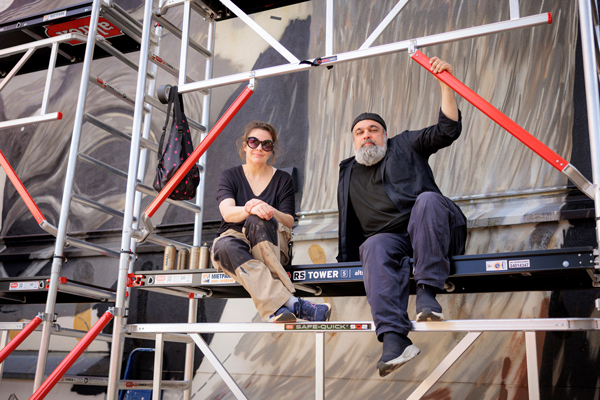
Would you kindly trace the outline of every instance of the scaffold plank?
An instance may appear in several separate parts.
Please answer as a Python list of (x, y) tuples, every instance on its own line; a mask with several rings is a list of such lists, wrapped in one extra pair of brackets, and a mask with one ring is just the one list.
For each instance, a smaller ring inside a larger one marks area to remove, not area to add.
[[(375, 327), (373, 321), (331, 321), (325, 322), (268, 323), (173, 323), (169, 324), (163, 323), (131, 324), (124, 327), (125, 333), (185, 333), (189, 334), (198, 333), (267, 333), (290, 332), (296, 333), (305, 332), (375, 332)], [(600, 318), (540, 318), (538, 319), (494, 319), (450, 320), (434, 322), (418, 322), (412, 321), (412, 332), (503, 332), (536, 331), (591, 331), (600, 330)]]
[[(572, 289), (592, 289), (596, 283), (587, 272), (594, 269), (594, 256), (592, 247), (581, 248), (557, 249), (523, 252), (482, 254), (451, 257), (451, 272), (447, 282), (446, 293), (468, 293)], [(174, 294), (179, 296), (210, 290), (210, 298), (231, 298), (248, 297), (247, 292), (227, 274), (213, 269), (199, 270), (159, 270), (134, 272), (135, 282), (132, 286), (138, 289)], [(302, 288), (311, 288), (322, 296), (364, 296), (363, 270), (360, 262), (296, 265), (285, 267), (292, 281), (297, 287), (297, 291), (315, 295)]]

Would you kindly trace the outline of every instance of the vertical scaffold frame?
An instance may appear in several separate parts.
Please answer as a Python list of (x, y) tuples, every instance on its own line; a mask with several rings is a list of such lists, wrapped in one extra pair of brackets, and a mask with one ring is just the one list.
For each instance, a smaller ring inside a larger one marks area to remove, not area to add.
[[(298, 59), (263, 30), (229, 0), (221, 0), (232, 12), (263, 38), (290, 63), (181, 85), (178, 92), (185, 93), (253, 80), (307, 70), (315, 66), (328, 65), (409, 50), (417, 48), (521, 28), (552, 23), (552, 16), (548, 13), (525, 17), (519, 15), (519, 0), (509, 0), (510, 20), (461, 30), (372, 47), (372, 43), (409, 0), (400, 0), (358, 50), (335, 54), (333, 50), (333, 23), (334, 9), (332, 0), (326, 1), (326, 56), (316, 58), (307, 63), (300, 63)], [(482, 331), (525, 330), (530, 399), (539, 399), (539, 391), (537, 369), (537, 354), (535, 350), (535, 331), (554, 330), (558, 326), (561, 330), (580, 329), (599, 330), (598, 320), (588, 319), (584, 321), (564, 321), (546, 320), (542, 326), (531, 320), (513, 320), (508, 326), (506, 321), (449, 321), (431, 326), (415, 323), (413, 330), (420, 331), (470, 331), (467, 335), (408, 399), (414, 400), (422, 397), (442, 375), (479, 336)], [(154, 332), (157, 345), (155, 356), (155, 369), (162, 368), (162, 355), (158, 348), (162, 349), (165, 333), (188, 333), (225, 381), (237, 398), (245, 398), (244, 394), (198, 334), (198, 332), (225, 332), (228, 328), (207, 324), (196, 330), (199, 324), (183, 326), (179, 324), (142, 324), (125, 326), (127, 332)], [(597, 165), (593, 166), (594, 171), (593, 183), (589, 181), (568, 162), (526, 132), (521, 133), (507, 117), (503, 122), (494, 119), (544, 159), (564, 174), (584, 193), (595, 200), (596, 215), (600, 217), (600, 202), (597, 185)], [(317, 351), (316, 368), (316, 399), (324, 399), (324, 350), (322, 346), (323, 332), (316, 332)], [(142, 216), (142, 239), (154, 230), (150, 219), (162, 202), (159, 195)], [(596, 100), (588, 102), (588, 114), (596, 116), (600, 115), (598, 107), (597, 76), (590, 77), (596, 84), (596, 91), (588, 88), (586, 75), (586, 92)], [(590, 137), (592, 154), (596, 154), (597, 148), (595, 137), (600, 137), (598, 128), (592, 129), (592, 124), (600, 125), (600, 121), (590, 118)], [(249, 324), (231, 328), (231, 332), (255, 332), (253, 325), (257, 325), (256, 331), (265, 331), (261, 324)], [(588, 70), (595, 71), (595, 60), (589, 60), (589, 54), (595, 55), (593, 44), (590, 50), (584, 45), (584, 57)], [(158, 399), (161, 386), (160, 371), (155, 372), (154, 399)], [(593, 35), (592, 23), (581, 21), (581, 31)], [(589, 1), (579, 0), (580, 10), (589, 9)], [(599, 163), (600, 156), (592, 162)], [(586, 12), (591, 20), (591, 12)], [(596, 243), (600, 243), (599, 235)]]

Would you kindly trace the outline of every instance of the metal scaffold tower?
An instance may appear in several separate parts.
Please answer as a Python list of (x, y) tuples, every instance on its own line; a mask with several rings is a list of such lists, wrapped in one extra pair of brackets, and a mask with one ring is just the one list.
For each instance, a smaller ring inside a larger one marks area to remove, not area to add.
[[(153, 381), (136, 382), (138, 389), (152, 387), (154, 400), (159, 400), (162, 388), (184, 390), (184, 399), (191, 399), (194, 352), (197, 346), (238, 399), (247, 397), (199, 334), (204, 333), (266, 332), (314, 333), (316, 338), (315, 363), (315, 398), (322, 399), (325, 394), (325, 332), (374, 332), (372, 321), (285, 324), (249, 323), (196, 323), (197, 299), (205, 297), (241, 297), (246, 295), (238, 284), (208, 284), (201, 278), (215, 270), (155, 271), (135, 271), (136, 247), (146, 241), (180, 249), (200, 246), (202, 242), (202, 213), (205, 179), (201, 179), (195, 203), (170, 201), (167, 197), (195, 163), (205, 172), (206, 150), (252, 95), (256, 84), (260, 79), (405, 51), (420, 65), (427, 66), (427, 57), (418, 50), (428, 46), (553, 23), (549, 13), (520, 17), (518, 0), (509, 0), (510, 20), (375, 46), (374, 42), (409, 1), (400, 0), (358, 49), (339, 53), (334, 52), (334, 1), (326, 0), (325, 55), (301, 61), (249, 17), (239, 1), (145, 0), (142, 24), (110, 0), (95, 1), (52, 14), (59, 18), (89, 13), (88, 34), (66, 33), (45, 40), (32, 30), (25, 33), (37, 40), (0, 50), (0, 59), (12, 59), (10, 71), (0, 84), (0, 90), (22, 69), (37, 50), (50, 48), (48, 71), (40, 115), (0, 123), (0, 129), (58, 120), (63, 114), (48, 112), (50, 87), (55, 67), (80, 58), (83, 64), (58, 226), (54, 226), (47, 221), (5, 157), (0, 154), (0, 163), (42, 228), (56, 237), (51, 274), (47, 282), (21, 280), (24, 289), (45, 289), (46, 310), (29, 323), (0, 325), (0, 364), (32, 332), (41, 324), (42, 334), (35, 377), (33, 399), (43, 399), (58, 381), (77, 381), (63, 375), (95, 337), (111, 343), (109, 377), (92, 382), (108, 385), (108, 400), (117, 400), (119, 390), (128, 386), (120, 379), (124, 340), (132, 338), (150, 339), (156, 342)], [(584, 280), (596, 288), (600, 286), (598, 252), (600, 240), (600, 109), (597, 69), (596, 4), (594, 0), (578, 0), (584, 61), (593, 178), (591, 183), (570, 163), (542, 143), (450, 74), (438, 74), (440, 79), (571, 180), (585, 195), (594, 200), (597, 232), (597, 247), (523, 254), (507, 254), (505, 258), (532, 259), (531, 274), (539, 273), (543, 282), (534, 290), (545, 290), (568, 284), (559, 282), (566, 273), (578, 284)], [(153, 111), (167, 112), (166, 108), (156, 97), (158, 67), (176, 77), (179, 93), (201, 92), (204, 96), (201, 122), (189, 121), (192, 127), (201, 133), (201, 142), (164, 189), (158, 193), (144, 185), (148, 151), (158, 152), (158, 145), (149, 140)], [(421, 399), (427, 392), (483, 332), (516, 331), (525, 334), (530, 399), (539, 399), (538, 368), (535, 331), (600, 331), (600, 319), (568, 319), (510, 320), (458, 320), (433, 323), (413, 323), (413, 330), (419, 332), (469, 332), (408, 399)], [(225, 13), (232, 13), (268, 42), (288, 63), (276, 66), (212, 78), (216, 21)], [(55, 307), (60, 293), (97, 299), (115, 303), (86, 334), (62, 330), (62, 334), (84, 338), (46, 380), (45, 371), (51, 333), (56, 330)], [(132, 288), (159, 292), (189, 298), (188, 322), (175, 324), (127, 324), (128, 293)], [(65, 281), (60, 275), (66, 246), (80, 247), (119, 260), (116, 291)], [(288, 269), (298, 290), (306, 294), (339, 296), (352, 295), (339, 287), (357, 288), (362, 272), (360, 262), (314, 266), (293, 266)], [(72, 201), (123, 219), (120, 249), (111, 249), (68, 235), (67, 228)], [(125, 210), (115, 210), (74, 192), (75, 170), (80, 161), (126, 179)], [(130, 141), (128, 171), (122, 171), (80, 152), (79, 144), (85, 123)], [(134, 107), (131, 136), (109, 125), (86, 111), (90, 82)], [(195, 213), (193, 244), (181, 243), (156, 235), (152, 218), (165, 201)], [(102, 56), (113, 56), (137, 72), (136, 93), (131, 97), (92, 73), (94, 53), (100, 50)], [(184, 381), (162, 382), (163, 349), (165, 341), (186, 343)], [(214, 126), (208, 130), (211, 88), (247, 82), (247, 86)], [(464, 283), (461, 290), (468, 293), (469, 279), (488, 279), (493, 273), (477, 274), (471, 266), (495, 258), (487, 255), (455, 257), (452, 261), (456, 272), (453, 277)], [(159, 56), (162, 34), (166, 29), (181, 40), (179, 67), (175, 68)], [(195, 80), (187, 76), (188, 51), (190, 47), (206, 58), (204, 80)], [(206, 48), (190, 38), (190, 23), (192, 11), (209, 22)], [(72, 55), (59, 48), (60, 44), (74, 40), (86, 43), (84, 55)], [(125, 42), (109, 41), (101, 31), (108, 29), (105, 21), (125, 34)], [(172, 7), (183, 7), (181, 30), (165, 16)], [(139, 49), (139, 62), (132, 62), (124, 53)], [(155, 196), (150, 205), (142, 212), (142, 195)], [(114, 322), (112, 337), (100, 333), (113, 318)], [(8, 342), (7, 329), (22, 329), (16, 338)], [(159, 276), (171, 276), (170, 284), (157, 284)], [(528, 290), (527, 286), (516, 285), (506, 290)], [(343, 268), (353, 275), (336, 274)], [(461, 292), (452, 284), (447, 291)], [(571, 264), (578, 267), (565, 270)]]
[[(0, 154), (0, 163), (24, 200), (42, 229), (56, 236), (54, 258), (50, 277), (44, 280), (37, 277), (29, 282), (17, 282), (26, 290), (44, 290), (46, 311), (33, 319), (2, 353), (2, 361), (38, 326), (42, 324), (42, 335), (34, 384), (35, 398), (43, 398), (91, 342), (115, 316), (115, 326), (122, 327), (126, 322), (127, 290), (111, 290), (68, 281), (60, 276), (65, 246), (72, 246), (96, 252), (119, 260), (119, 280), (127, 278), (134, 262), (137, 243), (131, 234), (137, 231), (142, 195), (158, 196), (154, 189), (143, 184), (145, 177), (148, 151), (158, 152), (158, 145), (149, 140), (151, 120), (154, 109), (166, 113), (166, 108), (155, 96), (158, 67), (177, 78), (179, 85), (194, 81), (185, 74), (189, 47), (206, 57), (206, 80), (212, 76), (212, 66), (215, 20), (211, 11), (195, 2), (146, 2), (143, 24), (133, 18), (115, 2), (99, 0), (44, 14), (43, 20), (69, 21), (87, 16), (84, 33), (63, 33), (44, 40), (35, 30), (35, 23), (42, 20), (39, 15), (32, 17), (28, 23), (18, 23), (16, 27), (27, 26), (22, 32), (34, 40), (1, 50), (0, 57), (11, 70), (0, 84), (0, 91), (22, 68), (27, 73), (39, 66), (38, 60), (27, 64), (36, 51), (43, 54), (47, 47), (51, 47), (50, 59), (40, 115), (0, 123), (0, 129), (62, 119), (62, 112), (47, 113), (50, 91), (55, 66), (77, 61), (83, 61), (82, 71), (58, 227), (48, 222), (4, 156)], [(123, 218), (123, 234), (120, 249), (115, 250), (69, 236), (66, 232), (72, 201), (110, 215)], [(76, 165), (81, 161), (127, 180), (125, 208), (122, 212), (73, 192)], [(113, 135), (131, 142), (129, 168), (125, 173), (78, 150), (84, 124), (91, 124)], [(88, 333), (56, 328), (55, 306), (59, 294), (75, 296), (67, 299), (76, 302), (81, 299), (114, 302), (116, 306), (108, 310)], [(131, 136), (104, 122), (86, 111), (86, 100), (90, 94), (89, 82), (135, 108)], [(112, 56), (139, 73), (134, 97), (125, 93), (92, 72), (93, 59)], [(51, 333), (84, 338), (59, 367), (43, 384)], [(174, 67), (159, 56), (163, 28), (181, 39), (180, 68)], [(190, 19), (192, 10), (208, 21), (208, 47), (203, 46), (189, 38)], [(195, 213), (194, 245), (199, 246), (201, 240), (203, 180), (195, 203), (167, 201)], [(210, 92), (204, 91), (202, 122), (187, 119), (191, 127), (205, 133), (209, 122)], [(184, 11), (181, 30), (164, 16), (169, 7), (183, 5)], [(146, 235), (145, 240), (162, 245), (173, 245), (179, 249), (192, 246), (154, 235)], [(60, 44), (73, 41), (85, 43), (84, 54), (74, 54), (80, 48), (74, 47), (66, 51), (58, 48)], [(195, 322), (197, 300), (190, 299), (190, 322)], [(141, 48), (138, 64), (124, 54)], [(10, 324), (2, 327), (2, 345), (6, 344), (8, 329), (16, 329)], [(116, 334), (117, 340), (113, 343), (116, 348), (122, 348), (122, 335)], [(192, 361), (194, 348), (189, 344), (187, 357)], [(115, 40), (110, 33), (120, 32)], [(191, 377), (191, 365), (186, 374)], [(19, 295), (14, 295), (15, 300), (20, 300)]]

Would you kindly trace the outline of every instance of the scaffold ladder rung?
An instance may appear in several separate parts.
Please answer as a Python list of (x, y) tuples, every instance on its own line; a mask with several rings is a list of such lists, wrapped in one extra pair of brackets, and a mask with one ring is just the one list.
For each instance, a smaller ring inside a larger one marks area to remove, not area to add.
[[(105, 51), (119, 60), (137, 72), (139, 68), (138, 64), (131, 60), (124, 54), (110, 44), (105, 38), (101, 36), (96, 36), (96, 44)], [(147, 77), (151, 78), (155, 78), (154, 74), (148, 71), (146, 73)]]
[[(80, 153), (78, 156), (81, 160), (113, 174), (123, 179), (127, 179), (127, 173), (122, 171), (87, 155)], [(176, 201), (167, 198), (166, 202), (193, 212), (198, 213), (202, 211), (201, 207), (189, 201)], [(153, 188), (138, 181), (135, 189), (139, 192), (149, 196), (156, 197), (158, 194)]]
[(114, 301), (115, 297), (115, 292), (107, 289), (102, 288), (89, 285), (85, 285), (70, 281), (66, 278), (59, 278), (58, 290), (65, 293), (75, 294), (81, 296), (88, 297), (101, 300), (102, 301)]
[[(102, 246), (91, 243), (87, 241), (68, 236), (65, 236), (66, 246), (71, 246), (100, 253), (107, 256), (115, 258), (119, 258), (119, 252), (110, 249)], [(57, 228), (53, 225), (48, 222), (40, 213), (42, 219), (39, 224), (42, 229), (54, 236), (57, 236)], [(33, 204), (36, 208), (37, 207), (34, 202)]]
[[(141, 43), (142, 33), (142, 26), (139, 21), (131, 18), (125, 10), (113, 2), (110, 2), (111, 6), (102, 8), (102, 16), (117, 26), (126, 34), (139, 43)], [(157, 40), (155, 35), (152, 35), (151, 40), (155, 44)]]
[(90, 73), (89, 76), (89, 81), (98, 87), (104, 90), (128, 104), (134, 107), (135, 102), (133, 98), (110, 84), (102, 79)]
[[(182, 38), (182, 33), (180, 29), (170, 22), (163, 17), (158, 15), (154, 14), (153, 19), (170, 32), (176, 37), (180, 39)], [(189, 41), (189, 45), (195, 50), (201, 54), (208, 58), (212, 58), (214, 54), (203, 46), (199, 44), (194, 40), (190, 38)]]
[(95, 244), (89, 242), (84, 240), (78, 239), (68, 236), (66, 236), (66, 246), (70, 246), (99, 253), (112, 258), (120, 258), (120, 252)]
[[(131, 135), (123, 132), (103, 122), (96, 117), (88, 113), (84, 115), (85, 120), (110, 134), (131, 142)], [(156, 153), (158, 152), (158, 144), (155, 143), (145, 138), (141, 138), (141, 146)]]
[[(177, 201), (167, 198), (165, 201), (170, 204), (186, 209), (195, 213), (198, 213), (202, 211), (201, 207), (191, 202), (187, 201)], [(159, 195), (153, 188), (142, 183), (138, 183), (135, 189), (140, 192), (149, 196), (156, 197)]]
[[(168, 73), (177, 78), (179, 77), (179, 69), (170, 64), (160, 57), (155, 54), (151, 53), (149, 55), (149, 60), (161, 68)], [(190, 83), (195, 81), (190, 77), (186, 75), (186, 83)], [(205, 90), (200, 92), (207, 95), (208, 91)]]
[[(164, 246), (171, 245), (175, 246), (178, 249), (187, 248), (185, 249), (189, 249), (192, 247), (188, 244), (176, 241), (163, 237), (154, 234), (148, 235), (147, 241)], [(140, 236), (139, 231), (132, 231), (132, 237), (135, 238)]]
[[(79, 195), (73, 193), (72, 200), (80, 204), (96, 210), (122, 219), (125, 217), (123, 212), (107, 206), (101, 203)], [(133, 222), (137, 221), (137, 218), (133, 217)]]
[(127, 174), (124, 172), (110, 165), (98, 160), (83, 153), (78, 153), (78, 157), (80, 160), (97, 167), (106, 171), (122, 178), (127, 179)]

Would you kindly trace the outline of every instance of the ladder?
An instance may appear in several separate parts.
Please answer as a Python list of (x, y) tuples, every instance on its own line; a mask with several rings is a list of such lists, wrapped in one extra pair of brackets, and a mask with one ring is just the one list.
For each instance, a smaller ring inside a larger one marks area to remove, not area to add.
[[(148, 1), (145, 6), (143, 25), (111, 0), (96, 0), (41, 15), (32, 16), (22, 31), (33, 41), (25, 41), (19, 36), (15, 46), (0, 51), (0, 65), (11, 69), (0, 83), (0, 91), (20, 72), (30, 72), (39, 68), (39, 60), (47, 56), (47, 48), (52, 47), (40, 115), (0, 122), (1, 129), (62, 119), (62, 112), (47, 113), (51, 85), (55, 67), (82, 60), (83, 65), (72, 133), (59, 219), (57, 228), (47, 221), (5, 157), (0, 154), (0, 162), (42, 229), (56, 236), (55, 248), (50, 277), (46, 279), (46, 310), (36, 318), (43, 326), (34, 383), (34, 391), (40, 387), (44, 378), (51, 334), (56, 330), (55, 306), (58, 292), (62, 291), (115, 303), (115, 308), (109, 311), (116, 317), (115, 328), (126, 323), (127, 289), (115, 292), (106, 289), (66, 282), (60, 275), (65, 247), (70, 246), (82, 248), (119, 260), (119, 279), (127, 276), (135, 258), (137, 244), (131, 233), (137, 230), (142, 196), (158, 196), (154, 189), (144, 184), (149, 151), (158, 152), (158, 145), (149, 140), (152, 116), (155, 109), (166, 112), (166, 108), (155, 96), (158, 67), (176, 78), (179, 85), (194, 81), (185, 74), (189, 46), (206, 58), (205, 80), (212, 76), (212, 61), (214, 42), (214, 13), (195, 2), (156, 2)], [(123, 233), (120, 249), (116, 250), (70, 236), (67, 231), (72, 202), (109, 216), (123, 218)], [(75, 173), (79, 161), (126, 180), (125, 210), (117, 210), (74, 191)], [(80, 142), (86, 123), (131, 143), (128, 171), (123, 171), (80, 151)], [(103, 121), (86, 108), (90, 83), (133, 107), (133, 126), (130, 135)], [(92, 72), (93, 59), (111, 56), (138, 73), (135, 96), (131, 96)], [(164, 28), (181, 39), (180, 68), (176, 68), (160, 57), (159, 52)], [(195, 202), (168, 202), (193, 212), (195, 216), (194, 246), (201, 244), (203, 178)], [(191, 9), (208, 21), (208, 46), (204, 47), (189, 37)], [(206, 132), (209, 121), (210, 91), (203, 90), (204, 97), (201, 124), (188, 117), (190, 127), (202, 133)], [(182, 30), (164, 16), (170, 7), (183, 5)], [(49, 28), (56, 36), (44, 40), (36, 28), (41, 20), (54, 20), (56, 29)], [(173, 245), (179, 249), (191, 246), (151, 234), (144, 238), (150, 242), (161, 245)], [(190, 344), (187, 349), (186, 376), (191, 376), (194, 347)], [(189, 322), (196, 322), (197, 300), (190, 299)], [(82, 26), (73, 33), (65, 33), (59, 28), (74, 22)], [(138, 64), (131, 60), (124, 53), (141, 48)], [(117, 334), (117, 340), (113, 341), (113, 350), (122, 348), (122, 338)], [(61, 47), (62, 43), (85, 43), (85, 46)], [(206, 162), (205, 157), (200, 160), (201, 167)], [(37, 285), (38, 278), (32, 282)]]

